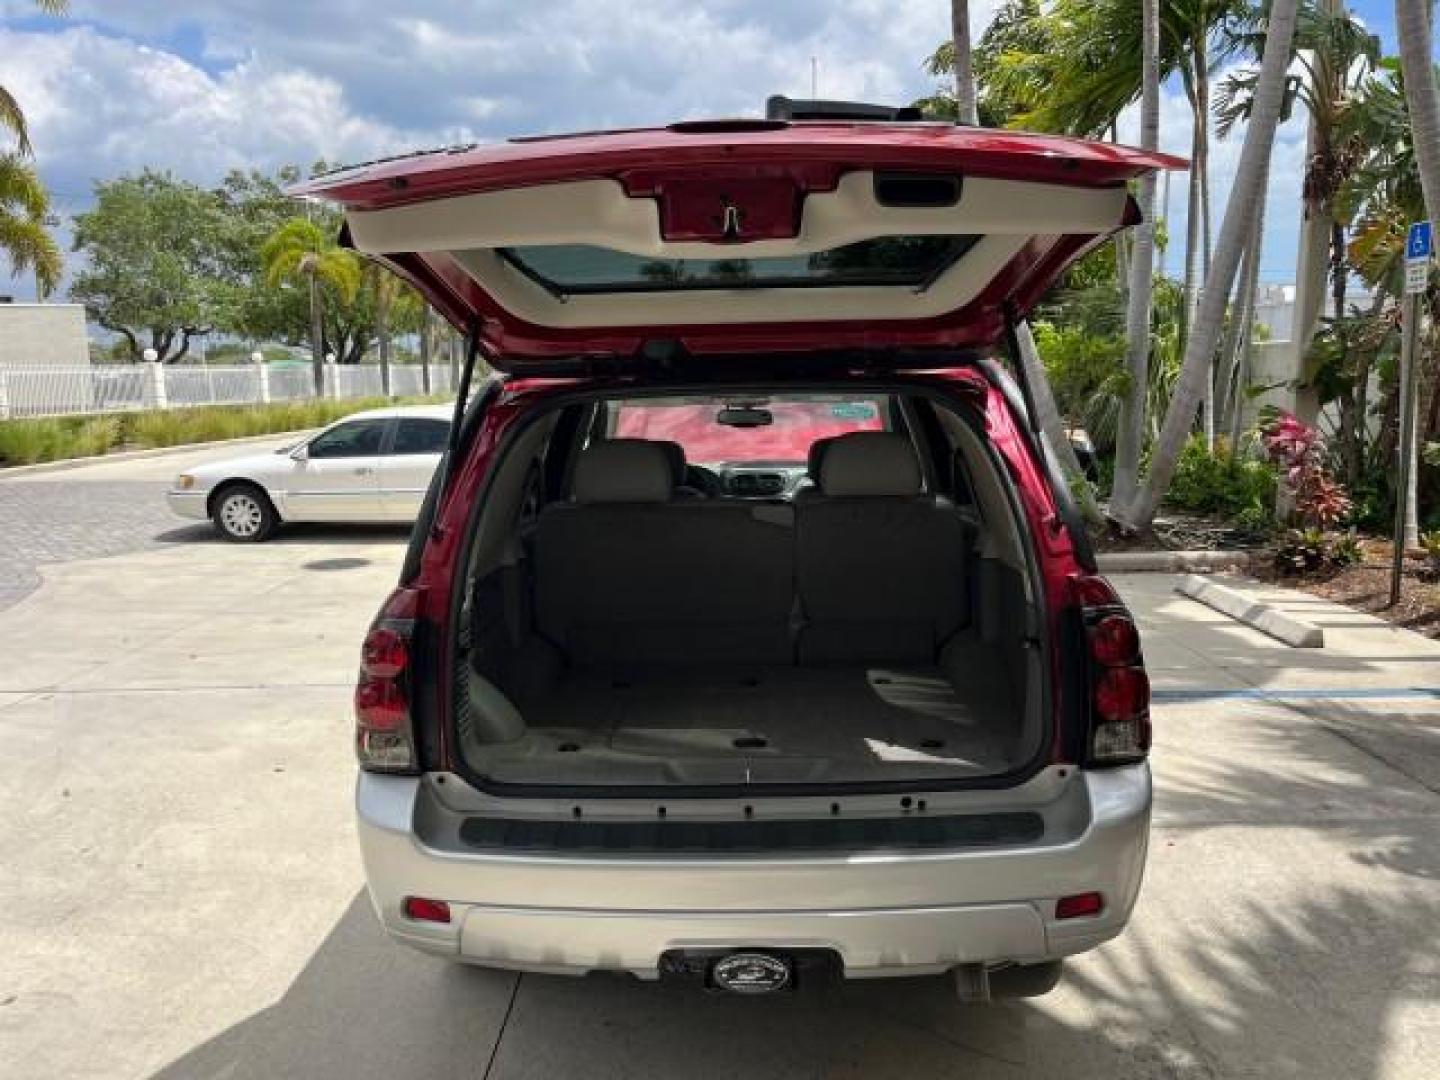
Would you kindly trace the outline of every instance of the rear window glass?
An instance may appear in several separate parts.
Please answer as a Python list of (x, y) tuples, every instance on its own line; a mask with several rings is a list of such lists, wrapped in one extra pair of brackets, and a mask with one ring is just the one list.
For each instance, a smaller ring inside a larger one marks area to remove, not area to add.
[(399, 423), (391, 453), (397, 455), (422, 454), (438, 454), (443, 452), (447, 445), (450, 425), (448, 421), (429, 419), (402, 419)]
[(694, 259), (671, 259), (633, 254), (592, 245), (561, 245), (527, 246), (499, 249), (498, 254), (528, 276), (556, 293), (589, 293), (715, 289), (878, 285), (923, 286), (939, 276), (976, 243), (978, 235), (917, 235), (875, 238), (811, 254), (759, 257), (734, 256)]
[(761, 399), (709, 400), (701, 402), (655, 399), (624, 401), (613, 404), (611, 432), (614, 436), (676, 442), (684, 448), (687, 461), (695, 463), (739, 463), (804, 464), (813, 442), (851, 432), (885, 429), (885, 398), (866, 397), (812, 399)]

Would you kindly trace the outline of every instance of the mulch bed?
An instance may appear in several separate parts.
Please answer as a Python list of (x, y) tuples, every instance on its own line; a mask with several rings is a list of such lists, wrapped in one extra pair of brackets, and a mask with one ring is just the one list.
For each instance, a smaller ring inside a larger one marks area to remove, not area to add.
[(1425, 558), (1412, 555), (1406, 559), (1399, 604), (1389, 607), (1391, 571), (1391, 546), (1389, 540), (1362, 538), (1364, 561), (1358, 565), (1324, 568), (1311, 573), (1298, 575), (1278, 573), (1270, 560), (1261, 555), (1254, 560), (1252, 574), (1263, 580), (1309, 593), (1343, 604), (1431, 638), (1440, 639), (1440, 580), (1429, 574)]
[(1440, 579), (1431, 573), (1424, 557), (1412, 552), (1406, 561), (1399, 604), (1389, 607), (1391, 542), (1386, 538), (1361, 537), (1364, 560), (1358, 565), (1340, 567), (1328, 566), (1307, 574), (1281, 573), (1275, 568), (1273, 541), (1262, 542), (1218, 519), (1194, 515), (1173, 514), (1157, 519), (1151, 532), (1129, 537), (1112, 528), (1091, 529), (1091, 541), (1097, 552), (1196, 550), (1242, 550), (1251, 552), (1251, 573), (1260, 580), (1305, 592), (1345, 605), (1429, 637), (1440, 640)]

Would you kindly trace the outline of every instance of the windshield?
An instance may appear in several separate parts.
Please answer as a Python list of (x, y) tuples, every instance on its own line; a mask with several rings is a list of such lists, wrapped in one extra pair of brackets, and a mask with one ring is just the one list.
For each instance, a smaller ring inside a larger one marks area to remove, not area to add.
[(775, 397), (692, 400), (660, 399), (620, 401), (612, 405), (612, 435), (675, 442), (682, 446), (688, 461), (703, 463), (743, 463), (804, 464), (814, 441), (857, 431), (885, 429), (885, 413), (881, 397)]

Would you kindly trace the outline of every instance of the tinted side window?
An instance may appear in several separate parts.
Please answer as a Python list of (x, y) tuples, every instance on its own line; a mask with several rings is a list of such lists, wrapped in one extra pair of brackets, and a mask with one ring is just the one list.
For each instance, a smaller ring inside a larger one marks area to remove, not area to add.
[(326, 432), (310, 443), (308, 450), (309, 458), (316, 459), (359, 457), (379, 455), (389, 420), (369, 420), (344, 423)]
[(395, 455), (420, 454), (442, 454), (446, 447), (450, 425), (447, 421), (434, 419), (400, 419), (391, 453)]

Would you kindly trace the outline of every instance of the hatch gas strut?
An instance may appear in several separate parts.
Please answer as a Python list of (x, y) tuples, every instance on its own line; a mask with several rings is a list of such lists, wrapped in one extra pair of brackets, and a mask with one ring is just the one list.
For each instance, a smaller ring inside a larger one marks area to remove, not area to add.
[(434, 501), (435, 513), (431, 523), (431, 536), (439, 536), (439, 512), (452, 474), (457, 464), (460, 436), (474, 371), (480, 348), (481, 323), (476, 317), (471, 323), (466, 339), (466, 354), (459, 381), (445, 453), (442, 463)]
[(1033, 391), (1016, 329), (1019, 317), (1012, 302), (1007, 302), (1004, 311), (1004, 340), (1011, 364), (1014, 378), (1020, 390), (1024, 405), (1028, 424), (1038, 443), (1042, 436), (1042, 427), (1035, 401)]

